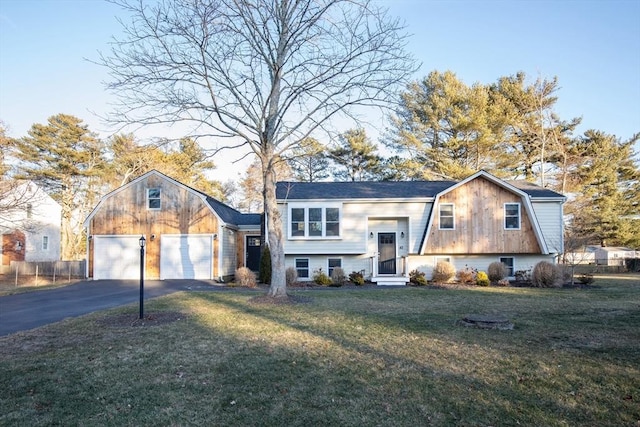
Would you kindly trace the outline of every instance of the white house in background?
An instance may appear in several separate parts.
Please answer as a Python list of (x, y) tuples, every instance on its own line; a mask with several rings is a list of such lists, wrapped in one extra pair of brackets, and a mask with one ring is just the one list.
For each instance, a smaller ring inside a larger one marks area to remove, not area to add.
[(330, 275), (334, 268), (340, 267), (348, 274), (353, 271), (360, 272), (368, 279), (379, 284), (406, 284), (409, 280), (409, 272), (416, 269), (430, 276), (436, 263), (442, 259), (451, 262), (457, 270), (467, 267), (485, 271), (491, 262), (500, 261), (508, 265), (510, 277), (518, 270), (530, 269), (541, 260), (553, 262), (563, 251), (563, 204), (566, 198), (558, 193), (523, 181), (504, 181), (483, 170), (461, 181), (363, 182), (281, 182), (277, 184), (277, 200), (284, 227), (286, 264), (296, 269), (301, 280), (310, 279), (318, 268)]
[(0, 191), (2, 198), (0, 202), (0, 227), (1, 243), (0, 247), (1, 265), (10, 265), (11, 261), (26, 261), (31, 262), (54, 261), (60, 260), (61, 250), (61, 206), (32, 181), (14, 182), (5, 182)]
[(587, 251), (593, 253), (596, 265), (619, 266), (624, 266), (627, 259), (632, 259), (637, 257), (638, 252), (632, 249), (625, 247), (614, 247), (593, 245), (587, 247)]

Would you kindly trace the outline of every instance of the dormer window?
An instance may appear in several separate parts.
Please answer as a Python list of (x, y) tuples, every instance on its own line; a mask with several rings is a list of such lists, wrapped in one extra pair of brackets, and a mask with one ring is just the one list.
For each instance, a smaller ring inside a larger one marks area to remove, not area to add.
[(147, 191), (147, 205), (149, 210), (161, 210), (161, 190), (158, 188), (148, 188)]

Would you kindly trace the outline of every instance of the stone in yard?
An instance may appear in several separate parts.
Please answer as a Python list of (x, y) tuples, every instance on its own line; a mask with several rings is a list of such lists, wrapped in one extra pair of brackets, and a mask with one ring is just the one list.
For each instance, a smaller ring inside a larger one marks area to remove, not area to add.
[(514, 326), (507, 318), (497, 315), (487, 315), (471, 314), (458, 321), (458, 324), (462, 326), (484, 329), (512, 330)]

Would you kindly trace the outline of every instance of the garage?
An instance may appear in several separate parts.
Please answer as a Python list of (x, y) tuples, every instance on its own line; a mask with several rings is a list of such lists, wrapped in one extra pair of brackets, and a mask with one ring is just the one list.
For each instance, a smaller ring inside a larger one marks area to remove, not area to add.
[(207, 234), (205, 235), (162, 235), (160, 239), (160, 276), (161, 280), (168, 279), (191, 279), (208, 280), (212, 278), (213, 242), (213, 235)]
[(103, 236), (97, 235), (93, 236), (94, 256), (93, 276), (94, 280), (129, 280), (138, 279), (140, 274), (140, 258), (139, 235), (119, 236)]

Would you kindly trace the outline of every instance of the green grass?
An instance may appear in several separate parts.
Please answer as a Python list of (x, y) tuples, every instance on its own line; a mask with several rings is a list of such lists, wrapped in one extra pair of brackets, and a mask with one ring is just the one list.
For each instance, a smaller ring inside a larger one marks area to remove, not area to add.
[[(114, 320), (127, 314), (133, 323), (138, 306), (98, 313), (0, 339), (0, 425), (150, 425), (373, 426), (462, 425), (467, 426), (510, 425), (549, 426), (636, 426), (640, 421), (640, 276), (621, 276), (599, 280), (592, 289), (474, 288), (462, 289), (409, 288), (388, 290), (291, 290), (292, 294), (310, 298), (310, 303), (292, 305), (252, 304), (252, 292), (189, 292), (156, 299), (144, 305), (151, 318), (166, 312), (181, 312), (180, 320), (166, 324), (134, 326)], [(456, 326), (456, 321), (468, 313), (505, 315), (516, 325), (512, 331), (481, 330)]]

